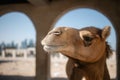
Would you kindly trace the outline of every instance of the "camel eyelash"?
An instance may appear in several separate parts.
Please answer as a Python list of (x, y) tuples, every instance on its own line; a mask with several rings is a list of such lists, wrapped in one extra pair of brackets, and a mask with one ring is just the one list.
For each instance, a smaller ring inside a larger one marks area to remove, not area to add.
[(92, 41), (94, 38), (95, 37), (87, 36), (83, 36), (84, 40), (88, 42)]

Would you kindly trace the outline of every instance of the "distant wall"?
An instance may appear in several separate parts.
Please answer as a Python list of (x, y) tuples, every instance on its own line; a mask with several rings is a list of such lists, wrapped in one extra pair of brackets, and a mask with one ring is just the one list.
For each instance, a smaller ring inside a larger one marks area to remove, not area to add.
[(17, 60), (18, 59), (19, 60), (24, 58), (25, 59), (31, 58), (35, 58), (36, 52), (35, 47), (30, 47), (32, 48), (20, 49), (16, 49), (12, 48), (14, 49), (10, 48), (12, 49), (8, 48), (1, 50), (1, 51), (0, 54), (1, 52), (0, 59), (1, 60)]

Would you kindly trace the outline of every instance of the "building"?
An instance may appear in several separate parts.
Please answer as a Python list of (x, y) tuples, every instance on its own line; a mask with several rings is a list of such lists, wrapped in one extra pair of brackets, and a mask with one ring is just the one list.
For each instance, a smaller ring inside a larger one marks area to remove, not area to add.
[(35, 47), (28, 47), (30, 48), (22, 49), (8, 48), (3, 49), (1, 52), (1, 59), (5, 59), (10, 58), (8, 59), (13, 59), (22, 58), (20, 59), (24, 58), (26, 59), (29, 58), (35, 58), (36, 52)]

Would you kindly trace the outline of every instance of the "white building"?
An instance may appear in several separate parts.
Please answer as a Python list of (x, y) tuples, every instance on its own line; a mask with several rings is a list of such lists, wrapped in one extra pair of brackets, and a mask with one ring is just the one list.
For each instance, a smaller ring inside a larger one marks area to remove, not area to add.
[(34, 47), (29, 47), (31, 48), (23, 49), (17, 49), (11, 48), (7, 48), (1, 51), (1, 56), (0, 57), (3, 58), (12, 58), (10, 59), (19, 58), (26, 58), (33, 57), (34, 58), (36, 54), (36, 51)]

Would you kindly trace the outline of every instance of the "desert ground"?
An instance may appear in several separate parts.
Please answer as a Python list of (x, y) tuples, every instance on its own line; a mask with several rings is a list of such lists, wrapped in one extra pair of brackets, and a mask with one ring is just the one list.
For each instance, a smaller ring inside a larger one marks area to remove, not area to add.
[[(11, 61), (1, 60), (0, 63), (0, 80), (34, 80), (35, 76), (35, 66), (36, 68), (35, 64), (36, 66), (35, 61), (35, 57), (34, 59), (32, 58), (33, 59), (21, 60)], [(67, 60), (67, 58), (62, 59), (61, 57), (60, 59), (56, 57), (55, 58), (51, 58), (51, 69), (50, 67), (51, 72), (51, 76), (52, 80), (67, 80), (67, 77), (65, 72), (65, 68)], [(113, 55), (108, 61), (107, 59), (107, 62), (108, 66), (111, 78), (111, 79), (115, 79), (116, 77), (116, 57), (114, 52)]]

